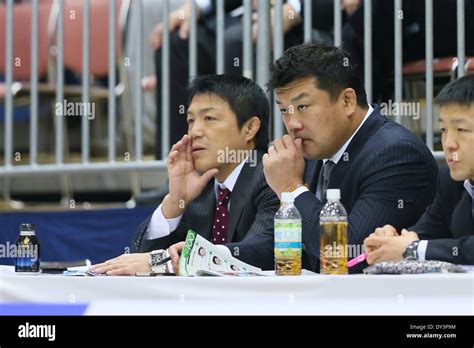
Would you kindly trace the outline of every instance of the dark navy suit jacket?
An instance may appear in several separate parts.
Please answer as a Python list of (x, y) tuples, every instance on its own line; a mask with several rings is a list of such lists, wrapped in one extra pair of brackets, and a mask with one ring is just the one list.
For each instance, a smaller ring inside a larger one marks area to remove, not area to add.
[[(397, 230), (414, 224), (433, 200), (436, 189), (437, 165), (430, 151), (422, 141), (407, 129), (381, 115), (379, 106), (372, 113), (354, 136), (344, 154), (332, 171), (329, 187), (341, 189), (341, 201), (348, 213), (349, 224), (348, 229), (349, 247), (355, 251), (362, 251), (363, 240), (378, 227), (388, 224), (395, 226)], [(309, 184), (310, 191), (300, 194), (295, 200), (295, 205), (302, 216), (303, 268), (319, 272), (320, 238), (319, 215), (324, 204), (315, 197), (318, 177), (323, 161), (306, 161), (304, 181)], [(241, 250), (251, 250), (253, 254), (241, 253), (240, 258), (247, 262), (255, 264), (273, 264), (273, 259), (260, 259), (267, 254), (257, 251), (273, 248), (273, 240), (249, 238), (243, 242), (251, 244), (251, 248), (241, 248)], [(351, 269), (351, 273), (361, 272), (366, 262)]]
[[(258, 267), (266, 269), (273, 269), (273, 222), (274, 216), (279, 207), (279, 202), (278, 198), (266, 182), (263, 172), (262, 161), (263, 151), (258, 151), (257, 158), (257, 165), (253, 166), (249, 163), (245, 163), (233, 189), (230, 200), (229, 220), (227, 240), (233, 241), (231, 249), (233, 256), (240, 258), (241, 253), (261, 256), (251, 258), (246, 261)], [(165, 249), (174, 244), (185, 240), (188, 230), (192, 229), (208, 240), (211, 240), (212, 226), (216, 203), (214, 180), (210, 181), (199, 197), (189, 204), (176, 230), (169, 235), (161, 238), (148, 240), (144, 238), (151, 216), (142, 223), (135, 237), (132, 248), (132, 252), (146, 252), (158, 249)], [(254, 244), (243, 242), (247, 239), (268, 241), (268, 244), (262, 244), (265, 248), (260, 250), (255, 248)], [(271, 260), (260, 264), (260, 260)]]
[(472, 215), (472, 199), (462, 182), (454, 181), (450, 176), (448, 166), (441, 168), (438, 180), (436, 197), (432, 203), (417, 223), (410, 230), (418, 233), (420, 239), (429, 239), (425, 257), (428, 260), (438, 260), (450, 262), (458, 264), (467, 264), (474, 265), (474, 218)]

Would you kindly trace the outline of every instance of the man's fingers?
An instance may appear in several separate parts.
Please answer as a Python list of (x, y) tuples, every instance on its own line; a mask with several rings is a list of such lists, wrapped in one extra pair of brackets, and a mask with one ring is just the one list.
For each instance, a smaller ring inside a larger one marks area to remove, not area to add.
[(296, 149), (301, 156), (303, 156), (302, 141), (304, 141), (300, 138), (299, 138), (294, 141), (294, 142)]
[(181, 251), (184, 247), (184, 242), (180, 242), (169, 247), (168, 250), (171, 259), (171, 263), (175, 274), (178, 274), (179, 268), (179, 261), (180, 255), (179, 255)]
[(130, 275), (134, 274), (129, 268), (125, 267), (117, 269), (116, 269), (105, 272), (108, 275), (114, 276), (125, 275)]
[(296, 150), (296, 147), (293, 140), (289, 135), (285, 134), (282, 138), (282, 143), (286, 149), (295, 150)]
[(178, 257), (178, 261), (174, 262), (172, 262), (173, 270), (176, 275), (179, 275), (179, 259)]
[(104, 262), (105, 263), (101, 263), (93, 265), (92, 265), (88, 268), (92, 270), (106, 266), (106, 263)]
[(286, 148), (286, 147), (282, 139), (276, 139), (273, 144), (274, 148), (275, 148), (276, 152), (281, 152), (285, 150)]
[(404, 236), (413, 238), (418, 239), (419, 239), (419, 238), (416, 232), (409, 231), (405, 229), (404, 228), (401, 232), (401, 235)]
[[(267, 155), (268, 153), (268, 157), (273, 157), (277, 155), (277, 152), (274, 146), (275, 145), (273, 145), (269, 147), (268, 150)], [(271, 158), (266, 158), (269, 159)]]
[(385, 228), (379, 227), (380, 228), (376, 228), (373, 234), (373, 236), (375, 236), (382, 237), (387, 235)]
[(170, 152), (175, 151), (182, 151), (186, 145), (185, 138), (184, 136), (183, 138), (178, 141), (178, 142), (173, 145), (170, 151)]
[(398, 236), (397, 230), (391, 225), (387, 224), (388, 225), (383, 226), (383, 230), (385, 231), (385, 235), (396, 236)]
[(367, 262), (370, 266), (371, 265), (380, 261), (381, 261), (380, 259), (384, 252), (383, 248), (379, 248), (369, 253), (368, 254)]
[(211, 169), (210, 169), (200, 176), (199, 180), (203, 186), (205, 185), (214, 177), (219, 173), (219, 170), (215, 168)]
[(98, 268), (94, 268), (93, 270), (98, 273), (106, 273), (109, 271), (121, 268), (122, 268), (127, 265), (123, 263), (114, 263)]
[(370, 247), (378, 247), (386, 242), (386, 238), (389, 238), (387, 237), (382, 237), (384, 236), (378, 237), (380, 236), (373, 236), (375, 237), (366, 238), (364, 242), (364, 245), (366, 245)]
[(183, 140), (186, 145), (186, 161), (191, 162), (193, 162), (192, 151), (192, 142), (188, 135)]
[(170, 251), (171, 262), (173, 267), (174, 272), (177, 274), (178, 274), (179, 262), (179, 254), (177, 252), (173, 254), (172, 255)]
[[(375, 233), (372, 233), (370, 236), (365, 239), (363, 244), (364, 246), (364, 250), (368, 253), (369, 253), (375, 250), (379, 247), (379, 245), (375, 245), (370, 243), (371, 240), (375, 237)], [(369, 242), (369, 243), (366, 242), (370, 241)]]

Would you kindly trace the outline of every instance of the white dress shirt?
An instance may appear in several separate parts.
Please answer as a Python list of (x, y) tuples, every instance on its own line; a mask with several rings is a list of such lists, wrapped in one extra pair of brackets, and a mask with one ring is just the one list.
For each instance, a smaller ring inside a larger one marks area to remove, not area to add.
[[(160, 204), (153, 214), (145, 234), (145, 239), (155, 239), (163, 237), (168, 235), (176, 230), (182, 218), (182, 215), (174, 218), (168, 219), (165, 218), (162, 211), (162, 204)], [(225, 180), (224, 183), (219, 183), (215, 178), (214, 190), (215, 188), (216, 200), (217, 198), (217, 188), (219, 187), (228, 189), (232, 192), (238, 178), (242, 169), (246, 162), (246, 159), (237, 166)], [(230, 199), (229, 201), (228, 209), (230, 209)]]
[[(323, 161), (324, 165), (327, 161), (331, 160), (334, 164), (337, 164), (345, 152), (346, 150), (353, 138), (357, 133), (366, 121), (373, 111), (373, 107), (369, 104), (368, 106), (368, 110), (362, 121), (359, 126), (349, 139), (346, 142), (330, 159), (324, 159)], [(294, 199), (304, 192), (308, 191), (309, 189), (304, 186), (302, 186), (293, 191), (293, 195)], [(320, 189), (319, 185), (317, 185), (317, 191), (321, 190)], [(319, 192), (315, 192), (317, 193), (315, 194), (319, 196)]]

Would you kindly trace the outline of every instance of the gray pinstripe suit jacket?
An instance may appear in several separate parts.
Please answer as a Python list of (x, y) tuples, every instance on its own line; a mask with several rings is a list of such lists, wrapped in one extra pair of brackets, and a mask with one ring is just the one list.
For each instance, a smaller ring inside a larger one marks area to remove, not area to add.
[[(263, 260), (272, 260), (266, 264), (259, 263), (259, 258), (251, 259), (246, 261), (260, 267), (269, 269), (273, 268), (273, 222), (274, 216), (279, 206), (278, 198), (265, 181), (261, 159), (264, 151), (259, 151), (257, 157), (257, 165), (253, 167), (248, 162), (244, 165), (231, 194), (228, 231), (228, 240), (232, 242), (234, 254), (238, 259), (242, 251), (245, 255), (255, 253), (247, 243), (242, 245), (243, 251), (239, 246), (240, 242), (248, 238), (267, 241), (271, 247), (257, 252), (266, 254)], [(216, 200), (214, 188), (214, 180), (211, 180), (200, 196), (189, 204), (177, 229), (169, 235), (158, 239), (148, 240), (143, 238), (151, 217), (142, 223), (134, 241), (135, 251), (142, 252), (167, 248), (171, 245), (185, 239), (188, 229), (192, 229), (207, 239), (211, 239), (212, 224), (215, 208)]]
[[(362, 245), (365, 238), (377, 228), (386, 224), (391, 224), (398, 230), (414, 224), (433, 200), (436, 191), (437, 165), (430, 151), (419, 138), (402, 126), (389, 120), (380, 114), (380, 109), (377, 105), (372, 113), (354, 137), (346, 150), (345, 154), (333, 169), (330, 179), (329, 188), (339, 188), (341, 192), (341, 201), (349, 215), (348, 237), (350, 246), (353, 250)], [(312, 192), (305, 192), (296, 198), (295, 204), (302, 216), (303, 230), (303, 267), (319, 272), (320, 240), (319, 214), (324, 204), (315, 197), (318, 176), (322, 166), (322, 161), (307, 161), (305, 169), (305, 178)], [(351, 273), (359, 272), (368, 265), (364, 262), (351, 269)]]

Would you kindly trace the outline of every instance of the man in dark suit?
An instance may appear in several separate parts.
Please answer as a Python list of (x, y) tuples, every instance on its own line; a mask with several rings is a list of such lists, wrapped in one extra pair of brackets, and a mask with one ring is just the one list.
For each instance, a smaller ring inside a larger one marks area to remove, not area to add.
[(474, 161), (474, 76), (470, 75), (456, 80), (450, 83), (440, 92), (435, 101), (440, 107), (440, 127), (442, 131), (442, 141), (444, 153), (448, 166), (441, 169), (436, 187), (436, 197), (431, 205), (417, 223), (406, 230), (402, 230), (400, 237), (395, 227), (389, 225), (376, 229), (374, 233), (366, 239), (364, 243), (368, 253), (368, 260), (369, 264), (390, 260), (408, 259), (427, 260), (439, 260), (459, 264), (467, 264), (474, 265)]
[[(238, 256), (239, 250), (254, 254), (250, 246), (240, 247), (240, 243), (248, 237), (273, 240), (273, 218), (279, 206), (279, 200), (265, 181), (261, 160), (268, 143), (269, 104), (264, 92), (256, 83), (247, 78), (228, 75), (210, 75), (196, 78), (190, 88), (190, 103), (187, 111), (188, 133), (172, 147), (168, 160), (168, 193), (152, 216), (143, 223), (137, 236), (136, 247), (141, 253), (124, 255), (94, 267), (96, 271), (116, 275), (150, 271), (148, 251), (168, 248), (173, 260), (173, 266), (177, 266), (178, 252), (182, 249), (188, 229), (192, 229), (215, 244), (233, 243), (234, 256)], [(273, 248), (260, 251), (273, 260)], [(254, 265), (262, 267), (255, 258)], [(222, 246), (229, 254), (230, 250)]]
[[(338, 188), (341, 192), (341, 201), (348, 213), (349, 258), (363, 252), (363, 240), (378, 226), (389, 223), (399, 226), (415, 223), (434, 197), (433, 187), (436, 181), (437, 165), (429, 149), (411, 132), (381, 115), (378, 106), (367, 104), (365, 92), (347, 53), (339, 48), (307, 44), (290, 48), (272, 66), (269, 87), (276, 90), (276, 100), (282, 113), (282, 117), (289, 134), (275, 141), (263, 158), (264, 172), (268, 183), (278, 196), (287, 190), (294, 193), (296, 206), (302, 217), (303, 268), (319, 272), (320, 240), (319, 214), (325, 202), (325, 193), (328, 188)], [(269, 239), (266, 246), (260, 246), (259, 250), (273, 247)], [(359, 266), (350, 272), (360, 272), (363, 267)], [(241, 259), (245, 261), (247, 255), (241, 254)]]

